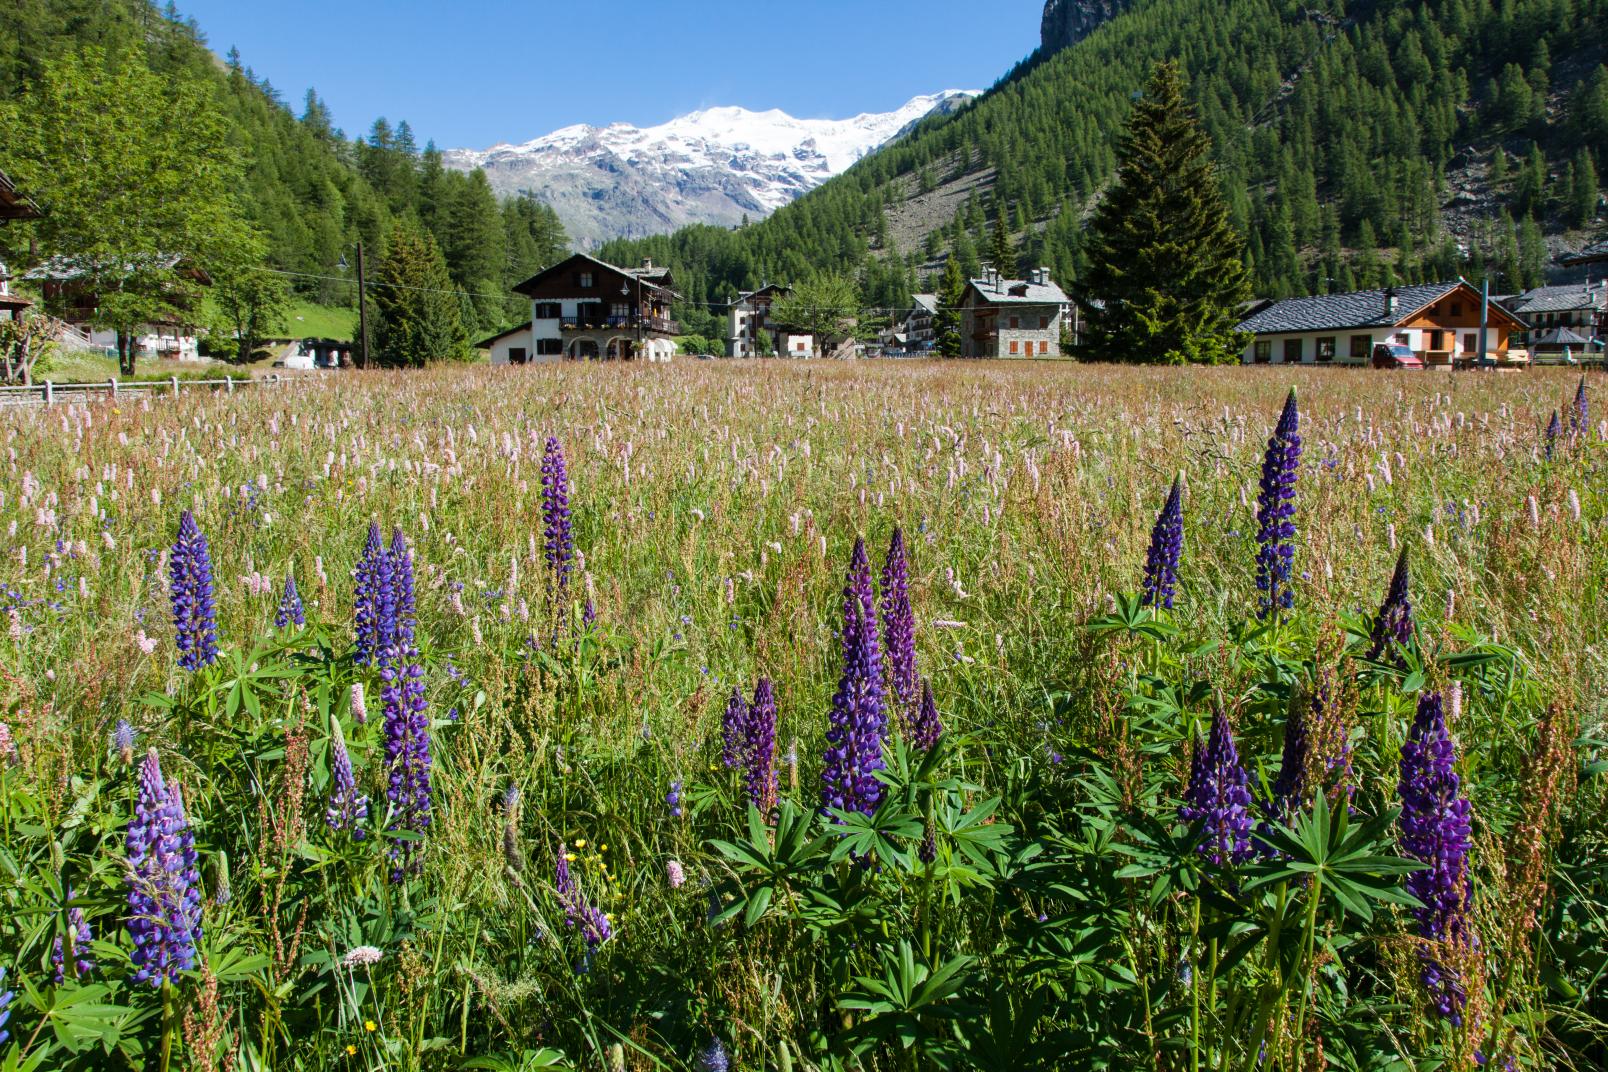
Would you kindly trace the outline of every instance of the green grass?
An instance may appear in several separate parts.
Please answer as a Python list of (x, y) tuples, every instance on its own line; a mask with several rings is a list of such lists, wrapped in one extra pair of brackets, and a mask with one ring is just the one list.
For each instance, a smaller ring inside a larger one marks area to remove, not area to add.
[(275, 335), (297, 339), (310, 337), (336, 339), (352, 339), (356, 333), (357, 316), (355, 310), (314, 304), (309, 302), (298, 302), (294, 304)]

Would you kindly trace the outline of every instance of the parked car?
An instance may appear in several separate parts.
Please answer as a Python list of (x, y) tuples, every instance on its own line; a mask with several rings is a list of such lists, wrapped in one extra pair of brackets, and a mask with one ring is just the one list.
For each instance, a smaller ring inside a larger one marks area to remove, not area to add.
[(1398, 343), (1381, 343), (1374, 346), (1371, 365), (1375, 369), (1423, 371), (1425, 366), (1421, 358), (1406, 345)]

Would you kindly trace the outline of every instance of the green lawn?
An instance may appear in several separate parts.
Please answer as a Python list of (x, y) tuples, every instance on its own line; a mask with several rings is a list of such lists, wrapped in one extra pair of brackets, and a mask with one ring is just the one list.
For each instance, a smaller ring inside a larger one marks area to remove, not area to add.
[(357, 318), (354, 309), (324, 306), (306, 302), (297, 302), (292, 305), (288, 316), (275, 334), (279, 337), (349, 339), (355, 335)]

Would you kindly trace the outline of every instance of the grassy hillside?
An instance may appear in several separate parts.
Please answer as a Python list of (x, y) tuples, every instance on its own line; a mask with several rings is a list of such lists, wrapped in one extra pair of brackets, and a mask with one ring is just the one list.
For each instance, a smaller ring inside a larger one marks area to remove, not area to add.
[(1114, 166), (1116, 136), (1152, 63), (1177, 56), (1190, 76), (1192, 97), (1214, 142), (1224, 181), (1261, 290), (1275, 294), (1413, 280), (1491, 266), (1508, 289), (1540, 281), (1549, 241), (1594, 227), (1599, 179), (1608, 160), (1608, 1), (1585, 0), (1143, 0), (1080, 43), (1047, 59), (1027, 61), (978, 104), (951, 118), (937, 120), (761, 223), (736, 233), (698, 227), (663, 239), (611, 245), (606, 254), (626, 259), (646, 252), (677, 265), (697, 295), (720, 295), (767, 278), (798, 278), (825, 269), (859, 273), (868, 303), (889, 305), (951, 251), (975, 272), (995, 217), (1002, 212), (1016, 240), (1019, 265), (1048, 264), (1065, 280), (1077, 276), (1084, 218)]

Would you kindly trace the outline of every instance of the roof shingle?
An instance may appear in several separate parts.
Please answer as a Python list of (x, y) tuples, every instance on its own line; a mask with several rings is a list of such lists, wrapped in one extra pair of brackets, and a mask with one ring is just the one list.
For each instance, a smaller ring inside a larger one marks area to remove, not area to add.
[(1430, 305), (1461, 285), (1457, 282), (1444, 282), (1396, 287), (1394, 312), (1386, 312), (1386, 290), (1381, 289), (1280, 300), (1254, 313), (1238, 325), (1239, 330), (1255, 334), (1278, 334), (1393, 326), (1413, 313)]

